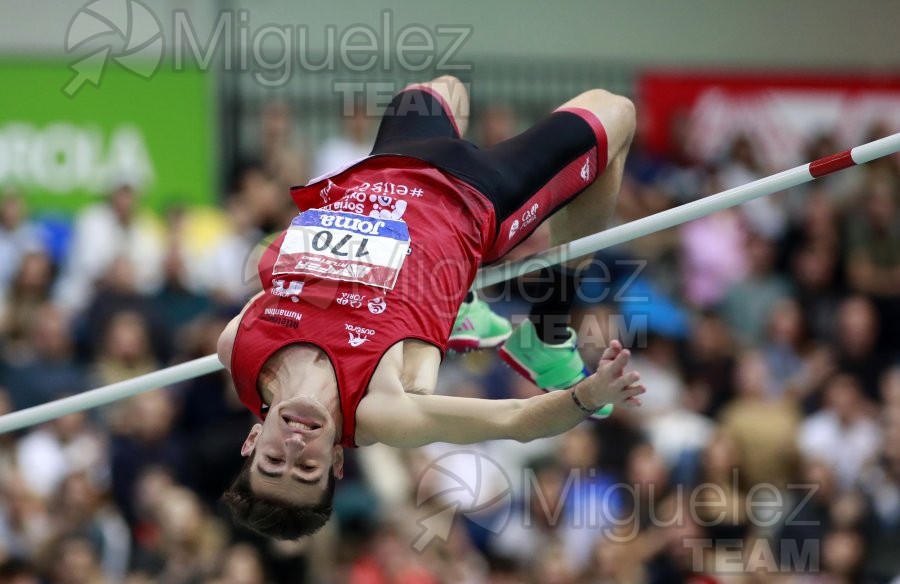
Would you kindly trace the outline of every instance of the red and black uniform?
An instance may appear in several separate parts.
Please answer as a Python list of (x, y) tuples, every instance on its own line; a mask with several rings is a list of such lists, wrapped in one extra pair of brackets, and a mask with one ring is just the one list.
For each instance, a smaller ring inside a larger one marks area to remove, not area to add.
[[(481, 264), (497, 260), (528, 236), (540, 223), (596, 179), (607, 163), (606, 135), (598, 120), (586, 110), (558, 110), (521, 135), (486, 150), (460, 139), (455, 123), (441, 97), (419, 87), (399, 93), (385, 112), (371, 156), (338, 173), (291, 190), (292, 197), (303, 214), (268, 247), (258, 265), (265, 293), (246, 309), (234, 343), (231, 370), (241, 401), (261, 419), (267, 413), (257, 388), (258, 373), (275, 351), (294, 343), (312, 343), (329, 356), (336, 373), (343, 417), (342, 445), (354, 447), (355, 411), (384, 352), (404, 338), (421, 339), (444, 351), (456, 314)], [(360, 254), (364, 260), (376, 256), (376, 245), (395, 245), (399, 251), (408, 228), (408, 250), (400, 268), (382, 268), (397, 277), (394, 282), (373, 284), (360, 274), (380, 272), (345, 263)], [(294, 242), (303, 240), (308, 249), (327, 255), (324, 269), (318, 256), (295, 255)], [(393, 227), (396, 241), (382, 235)]]

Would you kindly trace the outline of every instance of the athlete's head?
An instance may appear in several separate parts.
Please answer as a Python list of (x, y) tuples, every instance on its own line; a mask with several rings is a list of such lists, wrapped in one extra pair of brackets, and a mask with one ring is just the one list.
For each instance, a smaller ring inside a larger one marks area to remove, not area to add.
[(331, 513), (335, 480), (343, 477), (343, 450), (336, 442), (336, 427), (334, 421), (324, 408), (298, 397), (273, 406), (263, 423), (254, 425), (240, 452), (247, 459), (241, 472), (223, 497), (236, 521), (262, 534), (281, 539), (294, 539), (314, 533), (326, 523)]

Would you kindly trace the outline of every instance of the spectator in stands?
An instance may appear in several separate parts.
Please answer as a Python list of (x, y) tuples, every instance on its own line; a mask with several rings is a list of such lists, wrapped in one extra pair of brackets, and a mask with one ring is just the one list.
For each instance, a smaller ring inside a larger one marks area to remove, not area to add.
[(176, 403), (168, 392), (164, 390), (142, 394), (123, 403), (124, 410), (117, 421), (119, 425), (111, 440), (110, 451), (112, 485), (114, 497), (126, 520), (132, 527), (137, 523), (140, 479), (145, 472), (155, 467), (160, 467), (177, 480), (183, 482), (189, 480), (188, 455), (178, 435), (173, 430)]
[[(17, 436), (11, 433), (7, 433), (0, 435), (0, 477), (10, 474), (16, 471), (15, 467), (16, 463), (15, 458), (15, 453), (17, 441)], [(0, 417), (13, 411), (13, 403), (8, 392), (5, 388), (0, 387)], [(3, 553), (0, 553), (1, 558)]]
[(69, 317), (58, 307), (48, 302), (36, 307), (28, 324), (27, 338), (29, 342), (29, 353), (25, 359), (11, 364), (6, 368), (4, 376), (16, 409), (32, 406), (88, 389), (88, 379), (84, 365), (75, 355)]
[(5, 584), (41, 584), (38, 575), (38, 571), (28, 562), (16, 559), (10, 559), (5, 561), (0, 561), (0, 583)]
[(220, 567), (216, 572), (216, 584), (266, 584), (268, 581), (266, 577), (266, 569), (263, 558), (257, 549), (248, 544), (236, 544), (224, 550)]
[(821, 565), (821, 543), (833, 524), (832, 515), (832, 508), (837, 497), (834, 473), (829, 465), (819, 460), (802, 460), (802, 466), (797, 488), (788, 502), (790, 510), (785, 509), (786, 518), (776, 529), (776, 534), (772, 541), (777, 543), (774, 548), (779, 551), (779, 560), (781, 568), (788, 570), (804, 566), (791, 566), (792, 550), (809, 550), (811, 566)]
[(225, 545), (223, 530), (219, 526), (217, 520), (211, 517), (202, 506), (194, 493), (184, 487), (171, 487), (166, 492), (156, 510), (160, 539), (159, 556), (154, 560), (158, 567), (151, 574), (160, 582), (187, 582), (194, 581), (213, 571)]
[(636, 353), (631, 366), (640, 371), (642, 379), (655, 389), (654, 395), (644, 401), (641, 412), (635, 412), (633, 416), (639, 420), (639, 427), (671, 470), (705, 448), (713, 433), (713, 423), (707, 418), (685, 408), (685, 388), (678, 358), (676, 342), (672, 339), (652, 334), (648, 339), (646, 349)]
[(102, 572), (98, 550), (92, 541), (84, 536), (76, 535), (63, 537), (52, 543), (46, 553), (42, 564), (45, 568), (45, 578), (49, 584), (114, 584), (105, 579)]
[(350, 163), (368, 155), (373, 147), (372, 125), (366, 103), (358, 103), (353, 106), (351, 111), (343, 111), (341, 119), (341, 134), (326, 139), (316, 150), (313, 165), (313, 178), (337, 171)]
[(45, 500), (49, 499), (68, 475), (75, 472), (85, 472), (98, 481), (105, 479), (108, 472), (106, 465), (106, 444), (97, 431), (88, 421), (84, 413), (73, 413), (57, 419), (29, 433), (18, 444), (16, 455), (17, 464), (23, 480), (29, 491)]
[(856, 485), (862, 469), (873, 460), (878, 450), (881, 439), (881, 433), (877, 424), (870, 415), (858, 380), (849, 374), (840, 374), (833, 377), (824, 388), (824, 406), (822, 410), (807, 419), (801, 426), (798, 437), (799, 448), (805, 457), (827, 463), (833, 470), (840, 490), (848, 490)]
[(685, 389), (694, 395), (688, 397), (698, 405), (695, 411), (714, 417), (723, 406), (734, 397), (735, 344), (730, 330), (716, 312), (709, 310), (697, 314), (688, 338), (683, 363), (686, 379), (690, 382)]
[(28, 358), (29, 346), (27, 336), (29, 328), (37, 319), (39, 310), (50, 298), (55, 272), (49, 256), (43, 250), (35, 250), (24, 254), (19, 258), (18, 267), (2, 296), (3, 302), (0, 324), (4, 339), (3, 351), (7, 359), (14, 362), (20, 362)]
[(873, 401), (879, 401), (878, 386), (880, 378), (890, 360), (890, 355), (880, 348), (878, 343), (880, 327), (876, 310), (871, 300), (863, 296), (852, 296), (843, 300), (838, 307), (836, 334), (831, 338), (837, 353), (837, 368), (852, 375), (861, 382), (864, 395)]
[(838, 529), (829, 532), (821, 543), (822, 573), (827, 582), (837, 584), (851, 584), (861, 581), (861, 573), (862, 563), (865, 556), (865, 542), (862, 536), (858, 531), (851, 529)]
[(795, 296), (802, 308), (812, 336), (823, 341), (833, 339), (836, 335), (838, 307), (840, 303), (842, 291), (838, 279), (839, 260), (834, 249), (826, 245), (812, 243), (803, 245), (794, 250), (790, 258), (790, 265), (792, 284), (795, 289)]
[(723, 432), (733, 439), (738, 447), (742, 461), (746, 484), (767, 483), (784, 490), (793, 476), (797, 461), (796, 435), (800, 420), (800, 411), (791, 401), (784, 399), (772, 399), (770, 372), (763, 356), (755, 352), (744, 352), (738, 359), (735, 375), (736, 398), (720, 412), (719, 418)]
[(120, 181), (112, 186), (104, 202), (88, 207), (79, 213), (74, 225), (72, 239), (56, 293), (57, 302), (74, 312), (84, 308), (90, 300), (93, 285), (105, 274), (116, 259), (121, 256), (127, 257), (135, 269), (135, 287), (142, 293), (149, 293), (158, 288), (162, 275), (163, 245), (162, 227), (152, 215), (140, 210), (136, 187), (124, 181)]
[[(746, 184), (770, 174), (757, 144), (749, 135), (739, 134), (733, 139), (721, 168), (722, 187), (728, 189)], [(739, 207), (739, 211), (746, 221), (750, 231), (769, 240), (779, 240), (787, 230), (788, 217), (784, 193), (776, 194), (751, 200)]]
[(718, 192), (723, 189), (710, 190), (707, 170), (699, 158), (695, 145), (689, 137), (692, 131), (690, 117), (687, 111), (682, 110), (673, 115), (669, 128), (668, 153), (667, 160), (663, 161), (664, 167), (660, 174), (658, 183), (662, 189), (676, 205), (695, 200), (703, 195)]
[(871, 515), (868, 526), (866, 572), (874, 580), (887, 581), (890, 577), (900, 573), (900, 557), (895, 551), (900, 548), (900, 367), (894, 367), (886, 372), (882, 379), (881, 390), (884, 407), (881, 416), (883, 435), (877, 459), (860, 474), (859, 483), (866, 496)]
[[(681, 260), (681, 278), (685, 299), (691, 307), (702, 309), (715, 307), (724, 297), (729, 288), (744, 277), (748, 268), (747, 247), (747, 235), (739, 212), (729, 209), (699, 219), (683, 225), (679, 228)], [(720, 189), (717, 175), (711, 174), (703, 193), (711, 194)]]
[[(489, 549), (498, 555), (515, 558), (520, 564), (528, 566), (530, 570), (551, 570), (568, 566), (577, 571), (587, 565), (597, 532), (590, 529), (588, 525), (603, 525), (609, 516), (608, 509), (595, 509), (597, 516), (575, 517), (575, 511), (589, 511), (584, 507), (573, 507), (572, 481), (574, 477), (560, 461), (551, 459), (533, 461), (525, 483), (523, 497), (513, 505), (512, 514), (505, 528), (499, 533), (494, 534)], [(551, 558), (537, 554), (536, 550), (545, 550), (551, 546), (563, 564), (550, 564)]]
[(24, 558), (34, 558), (43, 549), (52, 535), (52, 526), (44, 500), (31, 491), (19, 472), (14, 471), (0, 476), (0, 548), (6, 556)]
[(655, 526), (659, 518), (664, 517), (661, 511), (667, 504), (672, 488), (669, 471), (662, 456), (648, 443), (640, 443), (628, 451), (623, 483), (628, 487), (623, 496), (623, 513), (619, 520), (627, 518), (634, 523), (627, 526), (629, 530), (626, 537), (632, 537), (638, 533), (642, 533)]
[(151, 349), (155, 357), (160, 358), (164, 357), (164, 348), (172, 340), (166, 339), (162, 317), (156, 312), (157, 306), (149, 300), (149, 293), (143, 293), (136, 286), (136, 268), (127, 257), (121, 256), (115, 259), (103, 276), (96, 284), (90, 301), (79, 318), (78, 340), (80, 352), (83, 358), (94, 361), (98, 358), (98, 353), (104, 349), (111, 321), (120, 313), (127, 312), (137, 315), (146, 329)]
[(163, 265), (163, 281), (161, 287), (152, 297), (156, 306), (152, 313), (159, 316), (161, 326), (164, 330), (163, 338), (166, 342), (164, 356), (170, 356), (173, 349), (169, 340), (179, 337), (180, 328), (211, 309), (211, 300), (207, 295), (200, 292), (196, 283), (191, 276), (183, 243), (175, 238), (170, 238)]
[(84, 536), (94, 543), (99, 554), (101, 567), (108, 582), (119, 582), (123, 580), (128, 566), (131, 540), (128, 528), (116, 509), (105, 500), (105, 493), (97, 487), (98, 479), (84, 472), (74, 472), (67, 475), (53, 495), (50, 506), (53, 529), (58, 536), (79, 535)]
[(304, 184), (309, 180), (309, 160), (306, 146), (296, 136), (293, 114), (290, 105), (282, 101), (274, 101), (266, 104), (261, 111), (261, 146), (262, 164), (267, 173), (279, 184), (282, 190), (292, 186)]
[(35, 252), (43, 249), (43, 242), (40, 229), (27, 218), (27, 212), (21, 194), (7, 187), (0, 196), (0, 290), (6, 291), (15, 274), (19, 271), (20, 263), (25, 254)]
[(752, 520), (748, 515), (747, 494), (747, 478), (742, 468), (740, 451), (737, 443), (728, 434), (720, 433), (713, 438), (703, 453), (698, 477), (691, 494), (699, 504), (692, 507), (701, 525), (706, 526), (708, 535), (715, 540), (739, 540), (752, 535), (754, 526)]
[(260, 288), (255, 266), (258, 260), (258, 245), (263, 239), (263, 233), (256, 224), (252, 207), (244, 196), (236, 194), (228, 197), (226, 204), (229, 228), (210, 248), (204, 260), (203, 280), (206, 289), (218, 304), (228, 306), (240, 306)]
[(761, 351), (765, 358), (772, 376), (772, 397), (779, 397), (786, 391), (795, 398), (802, 399), (807, 397), (820, 386), (834, 370), (833, 357), (825, 347), (813, 344), (809, 338), (801, 306), (792, 298), (786, 297), (776, 302), (768, 316), (766, 341), (762, 344)]
[[(167, 227), (163, 244), (164, 250), (162, 267), (163, 271), (163, 280), (174, 277), (178, 280), (178, 286), (197, 295), (205, 293), (203, 277), (204, 261), (213, 243), (228, 231), (227, 216), (223, 209), (203, 206), (195, 207), (177, 203), (166, 207), (163, 217)], [(177, 258), (177, 276), (171, 271), (173, 258)]]
[(260, 162), (254, 160), (245, 163), (237, 170), (235, 182), (232, 186), (232, 195), (239, 197), (245, 206), (244, 210), (249, 214), (252, 225), (266, 233), (284, 229), (285, 219), (297, 213), (296, 207), (290, 197), (286, 197), (277, 182), (265, 169)]
[(783, 276), (775, 271), (775, 257), (773, 243), (754, 233), (747, 242), (748, 271), (746, 278), (732, 285), (727, 292), (721, 307), (723, 316), (735, 333), (738, 340), (749, 346), (756, 347), (762, 341), (768, 316), (777, 301), (788, 296), (791, 291), (789, 283)]
[(146, 322), (140, 314), (132, 311), (125, 310), (117, 313), (111, 317), (103, 337), (103, 344), (95, 364), (95, 375), (97, 384), (104, 385), (131, 378), (159, 368), (159, 363), (153, 354)]
[[(900, 181), (893, 177), (876, 174), (870, 180), (860, 208), (849, 216), (847, 228), (848, 233), (846, 267), (851, 287), (857, 292), (868, 295), (874, 299), (883, 322), (895, 322), (900, 320), (900, 199)], [(882, 332), (885, 344), (900, 349), (900, 333), (896, 332), (894, 327), (887, 327)]]
[(824, 248), (837, 260), (842, 252), (843, 236), (841, 226), (840, 208), (830, 199), (830, 191), (822, 184), (813, 183), (803, 197), (803, 205), (799, 208), (790, 228), (783, 242), (783, 248), (786, 254), (790, 254), (800, 247), (812, 246)]

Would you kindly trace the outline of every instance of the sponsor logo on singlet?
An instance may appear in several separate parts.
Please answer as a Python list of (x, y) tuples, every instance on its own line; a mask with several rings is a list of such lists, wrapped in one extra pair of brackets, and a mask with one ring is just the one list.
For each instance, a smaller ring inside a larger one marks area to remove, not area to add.
[(333, 215), (322, 213), (319, 218), (319, 222), (322, 227), (332, 227), (340, 229), (345, 229), (368, 235), (379, 235), (379, 230), (385, 226), (385, 222), (381, 221), (370, 221), (360, 217), (353, 217), (346, 214), (340, 215)]
[(277, 308), (265, 308), (263, 313), (259, 319), (283, 326), (287, 326), (291, 328), (297, 328), (302, 316), (299, 312)]
[(371, 313), (376, 315), (381, 314), (386, 310), (387, 306), (385, 299), (382, 297), (378, 297), (373, 299), (369, 300), (368, 305), (368, 309)]
[(371, 339), (368, 337), (375, 335), (377, 333), (372, 329), (357, 326), (345, 323), (345, 328), (349, 335), (348, 344), (353, 347), (358, 347)]
[(345, 306), (349, 306), (352, 308), (360, 308), (365, 300), (366, 296), (358, 294), (343, 292), (340, 297), (336, 299), (337, 303)]
[(320, 195), (324, 203), (328, 203), (329, 199), (329, 193), (334, 184), (329, 178), (326, 185), (326, 186), (320, 190)]
[(372, 204), (372, 210), (367, 214), (371, 217), (378, 218), (397, 219), (401, 219), (405, 212), (408, 205), (407, 201), (393, 198), (389, 196), (371, 194), (369, 199)]
[(270, 291), (272, 295), (285, 298), (289, 298), (295, 303), (299, 301), (298, 297), (301, 293), (304, 285), (304, 281), (291, 281), (289, 282), (283, 279), (276, 279), (272, 281), (272, 287)]
[(370, 286), (392, 289), (395, 284), (410, 244), (409, 227), (401, 220), (386, 218), (381, 219), (350, 213), (311, 209), (295, 217), (285, 235), (273, 268), (273, 275), (311, 275), (331, 279), (362, 283)]

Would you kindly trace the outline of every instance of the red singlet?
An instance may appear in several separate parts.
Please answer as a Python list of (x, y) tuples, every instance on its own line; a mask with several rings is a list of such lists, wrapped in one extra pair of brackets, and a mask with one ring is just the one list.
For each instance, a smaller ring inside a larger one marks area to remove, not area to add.
[[(256, 384), (263, 365), (277, 350), (294, 343), (311, 343), (325, 351), (335, 369), (343, 419), (342, 446), (354, 447), (355, 411), (382, 356), (393, 344), (408, 338), (424, 340), (444, 351), (457, 311), (496, 232), (495, 213), (489, 201), (470, 186), (423, 162), (407, 157), (379, 156), (366, 159), (331, 177), (291, 191), (300, 211), (314, 209), (320, 225), (337, 226), (328, 211), (341, 213), (343, 224), (377, 233), (379, 219), (402, 219), (409, 231), (409, 249), (392, 289), (351, 281), (338, 275), (327, 278), (305, 273), (272, 275), (288, 230), (267, 248), (257, 267), (265, 292), (246, 311), (233, 344), (231, 371), (241, 401), (261, 419), (266, 413)], [(374, 242), (364, 249), (341, 245), (345, 231), (326, 233), (308, 231), (314, 248), (342, 257), (357, 252), (375, 254)], [(277, 265), (299, 265), (294, 255)]]

